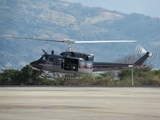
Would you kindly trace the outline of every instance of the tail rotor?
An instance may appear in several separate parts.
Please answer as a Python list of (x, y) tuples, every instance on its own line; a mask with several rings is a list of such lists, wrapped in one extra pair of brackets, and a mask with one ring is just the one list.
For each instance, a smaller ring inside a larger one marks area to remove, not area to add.
[(154, 61), (157, 57), (157, 54), (154, 54), (150, 52), (147, 52), (141, 45), (137, 45), (136, 50), (137, 51), (140, 53), (144, 53), (144, 54), (148, 53), (148, 56), (152, 58)]

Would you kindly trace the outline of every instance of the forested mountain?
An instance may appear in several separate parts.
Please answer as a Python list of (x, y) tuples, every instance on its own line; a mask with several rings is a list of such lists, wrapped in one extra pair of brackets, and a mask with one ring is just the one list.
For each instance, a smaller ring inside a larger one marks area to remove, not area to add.
[[(9, 68), (20, 68), (26, 64), (30, 62), (39, 58), (42, 53), (41, 49), (45, 49), (48, 53), (49, 52), (54, 49), (56, 54), (58, 54), (63, 51), (67, 50), (67, 45), (62, 43), (51, 43), (45, 42), (24, 40), (18, 39), (8, 39), (2, 36), (4, 35), (8, 35), (25, 37), (36, 38), (59, 39), (66, 39), (68, 38), (78, 40), (106, 40), (131, 39), (137, 40), (137, 43), (117, 43), (95, 44), (81, 44), (72, 45), (72, 50), (82, 52), (93, 53), (95, 56), (95, 61), (108, 61), (113, 62), (120, 57), (130, 54), (136, 54), (134, 50), (137, 44), (141, 44), (147, 50), (157, 54), (160, 56), (160, 18), (154, 18), (140, 14), (135, 13), (131, 14), (126, 14), (102, 8), (96, 7), (87, 7), (79, 3), (71, 3), (66, 1), (58, 0), (0, 0), (0, 57), (1, 55), (0, 63), (0, 67)], [(151, 61), (155, 68), (160, 68), (160, 60), (158, 57), (157, 61)]]

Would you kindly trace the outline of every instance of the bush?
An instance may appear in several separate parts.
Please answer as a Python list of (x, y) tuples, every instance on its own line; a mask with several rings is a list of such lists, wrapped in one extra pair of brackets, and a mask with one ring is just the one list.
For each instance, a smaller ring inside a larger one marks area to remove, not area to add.
[[(93, 75), (94, 74), (79, 75), (79, 77), (81, 79), (62, 80), (64, 79), (52, 80), (45, 78), (41, 78), (40, 76), (42, 72), (43, 71), (38, 71), (33, 69), (29, 66), (28, 65), (26, 66), (20, 70), (15, 70), (11, 69), (5, 70), (1, 73), (0, 74), (0, 85), (79, 85), (83, 86), (90, 85), (114, 85), (130, 85), (132, 84), (131, 77), (131, 70), (123, 70), (118, 73), (120, 80), (114, 80), (115, 74), (112, 74), (115, 72), (106, 72), (102, 73), (97, 76)], [(135, 85), (139, 86), (140, 85), (156, 85), (156, 86), (160, 85), (160, 70), (151, 70), (151, 68), (147, 67), (143, 67), (145, 68), (138, 68), (134, 69), (133, 75), (134, 77), (134, 81)]]

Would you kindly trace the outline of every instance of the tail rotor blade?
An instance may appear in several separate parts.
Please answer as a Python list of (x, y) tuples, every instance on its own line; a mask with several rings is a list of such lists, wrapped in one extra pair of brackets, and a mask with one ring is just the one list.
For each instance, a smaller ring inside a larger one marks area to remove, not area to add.
[(157, 54), (149, 53), (149, 56), (154, 60), (156, 60), (157, 56)]
[(137, 44), (136, 51), (138, 51), (140, 53), (146, 53), (147, 52), (142, 46), (138, 45)]
[(157, 55), (150, 52), (147, 52), (141, 45), (137, 45), (136, 50), (137, 51), (140, 53), (148, 54), (148, 57), (151, 57), (154, 61), (157, 57)]

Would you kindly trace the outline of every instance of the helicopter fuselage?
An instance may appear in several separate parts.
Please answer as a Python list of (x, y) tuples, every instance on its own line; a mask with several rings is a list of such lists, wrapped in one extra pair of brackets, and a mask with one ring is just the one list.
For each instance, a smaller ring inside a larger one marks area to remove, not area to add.
[(93, 69), (93, 62), (94, 56), (91, 54), (87, 54), (72, 52), (64, 52), (59, 55), (50, 54), (46, 54), (42, 55), (42, 56), (39, 60), (33, 61), (35, 62), (30, 63), (31, 66), (38, 69), (50, 71), (64, 73), (81, 73), (79, 74), (88, 73), (92, 73)]
[[(34, 61), (30, 63), (31, 66), (37, 69), (49, 71), (63, 73), (80, 74), (88, 74), (94, 72), (103, 71), (114, 70), (127, 69), (131, 69), (134, 67), (139, 67), (144, 66), (144, 65), (138, 62), (137, 64), (128, 64), (118, 63), (100, 62), (93, 62), (94, 58), (94, 55), (92, 54), (88, 54), (73, 52), (64, 52), (59, 55), (55, 55), (53, 51), (52, 54), (47, 54), (45, 51), (45, 54), (38, 60)], [(148, 55), (147, 53), (145, 59), (148, 57)], [(144, 58), (142, 58), (143, 59), (144, 61)]]

